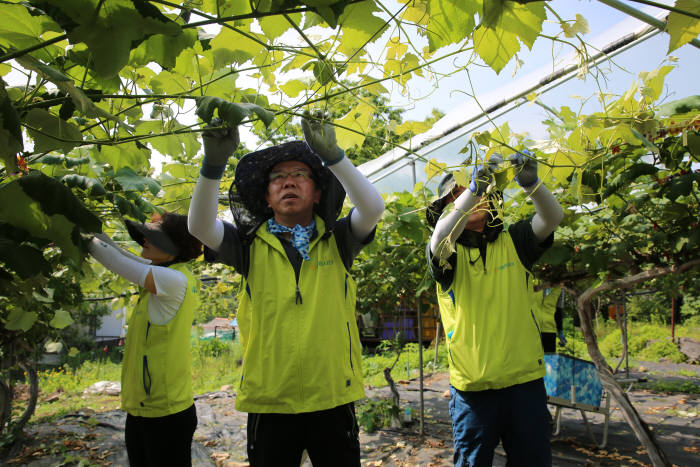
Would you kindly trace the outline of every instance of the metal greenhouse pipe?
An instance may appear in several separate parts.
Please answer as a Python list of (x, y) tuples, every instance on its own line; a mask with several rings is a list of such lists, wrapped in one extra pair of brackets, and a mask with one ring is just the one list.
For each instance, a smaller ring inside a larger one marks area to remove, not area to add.
[[(525, 102), (516, 102), (529, 94), (542, 88), (547, 87), (542, 93), (546, 92), (573, 78), (580, 65), (576, 64), (571, 64), (543, 77), (534, 85), (506, 99), (491, 105), (483, 111), (456, 125), (431, 139), (424, 141), (413, 150), (414, 153), (444, 138), (457, 132), (466, 126), (479, 120), (493, 112), (514, 103), (516, 108)], [(643, 42), (661, 32), (656, 26), (650, 25), (645, 28), (623, 36), (607, 45), (599, 52), (589, 57), (585, 64), (596, 64), (600, 61), (608, 59)], [(399, 157), (390, 160), (370, 172), (362, 172), (366, 177), (370, 177), (390, 167), (405, 158), (412, 154), (406, 152)], [(442, 142), (443, 145), (469, 131), (464, 130), (448, 141)], [(513, 109), (504, 109), (501, 115), (508, 112)], [(381, 176), (374, 180), (375, 181), (385, 177)], [(612, 0), (599, 0), (603, 2)]]
[[(653, 26), (662, 31), (666, 32), (667, 21), (662, 21), (642, 11), (632, 7), (618, 0), (597, 0), (600, 2), (627, 14)], [(696, 47), (700, 48), (700, 41), (696, 38), (688, 42)]]

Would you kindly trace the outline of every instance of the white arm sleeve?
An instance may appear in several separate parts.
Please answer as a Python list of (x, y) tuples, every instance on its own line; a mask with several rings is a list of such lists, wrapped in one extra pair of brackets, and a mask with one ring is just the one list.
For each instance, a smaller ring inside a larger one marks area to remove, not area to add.
[(151, 264), (151, 260), (135, 255), (130, 252), (123, 249), (116, 244), (109, 236), (104, 233), (95, 234), (96, 238), (108, 244), (113, 247), (121, 254), (129, 258), (144, 264)]
[(435, 254), (442, 241), (447, 238), (450, 245), (454, 245), (455, 241), (463, 231), (468, 218), (468, 214), (479, 201), (479, 197), (475, 196), (469, 189), (465, 189), (461, 195), (454, 201), (455, 209), (446, 215), (437, 222), (430, 241), (430, 249), (432, 254)]
[(380, 195), (374, 187), (369, 181), (352, 163), (347, 156), (337, 163), (330, 166), (329, 168), (341, 183), (347, 194), (355, 207), (351, 215), (350, 221), (352, 233), (356, 239), (361, 241), (365, 239), (372, 231), (381, 217), (384, 210), (384, 202)]
[(153, 266), (151, 270), (156, 288), (157, 294), (150, 297), (148, 304), (148, 312), (150, 321), (154, 324), (158, 325), (162, 325), (166, 324), (175, 317), (184, 299), (187, 285), (187, 278), (182, 272), (165, 267)]
[(93, 237), (88, 244), (88, 250), (93, 257), (106, 268), (111, 271), (129, 281), (143, 287), (150, 265), (131, 259), (120, 253), (119, 249), (97, 238)]
[(536, 213), (531, 222), (532, 229), (538, 241), (543, 242), (553, 232), (562, 220), (564, 216), (562, 208), (556, 199), (543, 183), (538, 183), (530, 189), (524, 189), (532, 200), (535, 207)]
[(216, 251), (218, 251), (223, 241), (224, 233), (224, 226), (222, 221), (216, 218), (217, 214), (218, 200), (218, 193), (220, 181), (207, 178), (200, 175), (196, 183), (189, 209), (188, 216), (188, 229), (190, 233), (208, 247)]

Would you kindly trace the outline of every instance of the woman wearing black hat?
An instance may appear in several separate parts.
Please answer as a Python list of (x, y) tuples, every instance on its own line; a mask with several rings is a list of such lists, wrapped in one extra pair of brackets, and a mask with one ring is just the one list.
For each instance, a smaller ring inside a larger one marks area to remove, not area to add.
[[(302, 126), (306, 141), (292, 141), (247, 154), (238, 162), (229, 197), (235, 225), (216, 219), (219, 183), (229, 157), (238, 145), (238, 134), (234, 127), (204, 132), (205, 157), (189, 211), (189, 230), (205, 244), (205, 259), (233, 266), (244, 278), (237, 315), (243, 352), (243, 371), (236, 398), (236, 409), (248, 413), (248, 458), (252, 467), (298, 466), (305, 449), (315, 467), (360, 466), (359, 432), (353, 402), (364, 397), (361, 363), (361, 349), (355, 316), (355, 283), (349, 271), (355, 257), (372, 239), (375, 226), (384, 209), (383, 200), (371, 184), (352, 164), (337, 145), (333, 127), (318, 120), (303, 119)], [(346, 190), (355, 207), (347, 217), (338, 220)]]
[(187, 231), (187, 216), (167, 212), (157, 221), (145, 224), (126, 221), (127, 230), (133, 239), (143, 247), (140, 258), (120, 248), (105, 234), (96, 235), (87, 245), (91, 255), (106, 268), (141, 287), (138, 303), (128, 316), (128, 327), (122, 371), (122, 409), (127, 412), (125, 435), (130, 466), (149, 466), (158, 465), (191, 466), (191, 444), (197, 421), (191, 385), (190, 357), (189, 342), (194, 310), (199, 306), (198, 283), (186, 263), (201, 254), (202, 244)]

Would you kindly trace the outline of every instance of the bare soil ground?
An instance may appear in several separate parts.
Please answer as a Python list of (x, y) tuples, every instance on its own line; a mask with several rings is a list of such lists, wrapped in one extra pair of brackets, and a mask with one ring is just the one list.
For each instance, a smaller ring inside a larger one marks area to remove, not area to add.
[[(425, 417), (423, 435), (419, 435), (419, 384), (418, 380), (404, 381), (399, 386), (402, 407), (408, 404), (415, 410), (414, 423), (397, 429), (384, 429), (371, 433), (361, 432), (362, 466), (452, 466), (452, 438), (447, 396), (448, 382), (447, 373), (436, 373), (426, 377), (424, 384)], [(124, 443), (123, 431), (125, 415), (122, 411), (94, 412), (85, 410), (58, 418), (55, 422), (30, 425), (26, 430), (27, 440), (13, 458), (6, 460), (7, 465), (49, 466), (60, 465), (77, 465), (82, 460), (94, 465), (128, 466)], [(631, 400), (647, 423), (651, 426), (672, 463), (678, 466), (700, 465), (700, 395), (655, 393), (648, 390), (634, 388), (629, 393)], [(578, 411), (563, 410), (562, 432), (552, 440), (554, 466), (621, 466), (649, 465), (648, 458), (613, 402), (607, 447), (598, 450), (586, 431)], [(233, 467), (246, 465), (245, 432), (246, 414), (234, 411), (235, 393), (222, 391), (198, 396), (196, 402), (199, 423), (193, 444), (193, 464), (199, 466), (216, 465)], [(641, 362), (647, 372), (631, 372), (630, 377), (645, 377), (650, 380), (661, 379), (700, 382), (700, 366)], [(589, 415), (594, 435), (600, 440), (603, 432), (602, 415)], [(368, 388), (367, 397), (389, 397), (388, 388)], [(494, 461), (495, 466), (505, 466), (505, 454), (499, 446)]]

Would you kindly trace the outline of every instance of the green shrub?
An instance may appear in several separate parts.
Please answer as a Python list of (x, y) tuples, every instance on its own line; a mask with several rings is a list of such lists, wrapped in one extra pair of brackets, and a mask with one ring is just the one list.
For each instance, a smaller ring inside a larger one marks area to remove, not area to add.
[[(644, 359), (641, 355), (646, 349), (649, 341), (659, 341), (663, 340), (669, 336), (669, 327), (652, 324), (635, 325), (628, 326), (628, 354), (632, 357)], [(603, 339), (599, 340), (599, 344), (602, 354), (608, 358), (619, 358), (622, 354), (621, 332), (618, 328), (606, 335)], [(652, 360), (657, 362), (658, 359)]]
[(218, 357), (230, 353), (232, 348), (231, 341), (226, 341), (213, 338), (214, 339), (202, 340), (198, 340), (192, 349), (194, 354), (201, 358), (204, 357)]
[(653, 382), (650, 388), (652, 391), (659, 392), (677, 393), (694, 394), (700, 394), (700, 386), (689, 381), (679, 381), (660, 380)]
[(686, 361), (687, 357), (681, 353), (676, 345), (669, 338), (657, 341), (650, 344), (641, 351), (637, 356), (638, 359), (645, 361), (658, 361), (663, 358), (670, 360), (676, 363), (680, 363)]
[(42, 394), (49, 394), (59, 390), (63, 391), (70, 394), (80, 395), (85, 388), (99, 381), (107, 380), (112, 381), (120, 381), (121, 369), (121, 365), (112, 362), (108, 360), (96, 360), (94, 361), (84, 361), (76, 369), (67, 364), (56, 368), (37, 372), (39, 383), (39, 387)]
[(680, 309), (680, 313), (683, 320), (684, 324), (689, 325), (693, 325), (697, 326), (700, 322), (700, 296), (685, 295), (683, 298), (683, 304)]
[[(369, 384), (375, 387), (382, 387), (387, 385), (383, 372), (385, 368), (389, 368), (393, 363), (395, 358), (395, 353), (385, 349), (388, 347), (379, 345), (377, 348), (378, 353), (374, 355), (363, 355), (363, 375), (365, 384)], [(407, 343), (403, 348), (399, 360), (391, 372), (392, 377), (395, 381), (412, 378), (417, 376), (419, 371), (418, 343)], [(435, 348), (431, 347), (423, 350), (423, 367), (426, 372), (442, 371), (448, 369), (448, 357), (446, 347), (444, 341), (439, 345), (437, 366), (434, 365)]]
[(393, 399), (383, 399), (373, 400), (369, 399), (364, 402), (359, 403), (357, 407), (358, 417), (358, 423), (367, 433), (371, 433), (380, 428), (386, 427), (390, 427), (392, 423), (392, 419), (398, 419), (399, 415), (399, 408), (394, 404)]
[(192, 386), (195, 394), (199, 394), (218, 390), (225, 385), (236, 385), (240, 377), (240, 371), (242, 352), (239, 340), (221, 340), (217, 339), (203, 340), (196, 339), (191, 348), (192, 362)]

